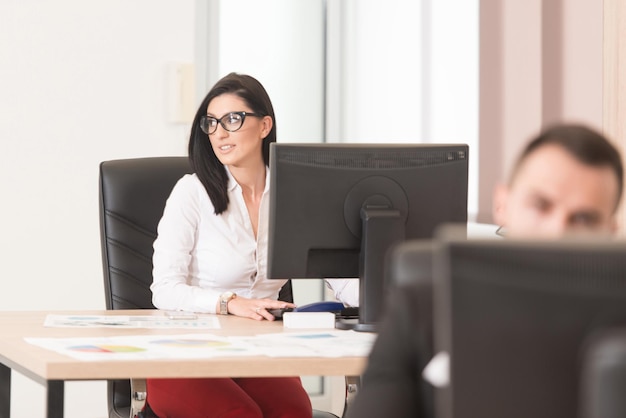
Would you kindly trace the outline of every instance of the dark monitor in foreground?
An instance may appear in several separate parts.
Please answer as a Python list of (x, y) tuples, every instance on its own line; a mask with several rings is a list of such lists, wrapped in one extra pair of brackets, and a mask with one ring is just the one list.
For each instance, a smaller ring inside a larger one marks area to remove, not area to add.
[(621, 418), (626, 416), (626, 363), (626, 328), (617, 328), (598, 335), (590, 342), (587, 351), (586, 349), (582, 375), (581, 410), (580, 418)]
[(358, 330), (373, 330), (380, 314), (384, 297), (384, 259), (388, 248), (399, 241), (416, 238), (431, 238), (436, 227), (443, 223), (467, 223), (468, 145), (414, 144), (293, 144), (273, 143), (270, 149), (270, 205), (268, 278), (361, 278)]
[(447, 240), (443, 239), (433, 261), (435, 306), (435, 352), (446, 351), (450, 354), (450, 388), (438, 390), (437, 406), (442, 418), (480, 417), (485, 418), (571, 418), (580, 416), (582, 365), (588, 341), (595, 334), (626, 324), (626, 243), (603, 241), (555, 241), (551, 242), (502, 240), (498, 241)]

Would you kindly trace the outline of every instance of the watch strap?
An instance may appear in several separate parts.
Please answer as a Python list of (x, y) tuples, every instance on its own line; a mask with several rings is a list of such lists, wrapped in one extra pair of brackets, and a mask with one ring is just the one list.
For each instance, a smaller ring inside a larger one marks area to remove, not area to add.
[(232, 292), (226, 292), (222, 294), (221, 294), (219, 299), (220, 301), (220, 308), (219, 313), (223, 315), (227, 315), (229, 313), (228, 310), (228, 302), (236, 297), (236, 294)]

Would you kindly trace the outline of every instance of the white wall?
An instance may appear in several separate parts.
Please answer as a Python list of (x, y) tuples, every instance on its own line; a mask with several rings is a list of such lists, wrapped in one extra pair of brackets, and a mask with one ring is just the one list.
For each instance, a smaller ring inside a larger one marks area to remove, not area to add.
[(193, 23), (194, 4), (191, 0), (175, 2), (150, 0), (91, 2), (76, 0), (39, 1), (35, 0), (6, 0), (0, 3), (0, 55), (2, 59), (0, 70), (0, 134), (3, 148), (0, 181), (3, 197), (0, 244), (5, 291), (0, 292), (0, 308), (5, 309), (75, 309), (103, 307), (98, 216), (98, 165), (101, 160), (137, 156), (185, 153), (187, 126), (167, 123), (165, 77), (168, 61), (193, 61), (194, 30)]
[[(0, 310), (104, 309), (98, 214), (98, 163), (106, 159), (168, 154), (185, 154), (187, 126), (168, 123), (167, 110), (166, 68), (169, 62), (191, 62), (194, 57), (194, 0), (136, 0), (84, 1), (80, 0), (2, 0), (0, 4), (0, 189), (2, 196), (0, 223), (0, 256), (1, 264)], [(105, 382), (67, 384), (66, 417), (106, 417)], [(44, 396), (40, 385), (16, 375), (13, 390), (13, 418), (43, 416)]]

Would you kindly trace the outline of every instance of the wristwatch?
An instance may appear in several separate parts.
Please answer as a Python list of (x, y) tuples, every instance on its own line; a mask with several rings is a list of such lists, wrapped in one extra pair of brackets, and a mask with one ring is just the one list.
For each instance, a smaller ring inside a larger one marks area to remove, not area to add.
[(223, 293), (222, 293), (219, 298), (220, 302), (220, 306), (219, 313), (223, 315), (227, 315), (229, 313), (228, 310), (228, 302), (233, 299), (236, 298), (236, 294), (232, 292), (228, 291)]

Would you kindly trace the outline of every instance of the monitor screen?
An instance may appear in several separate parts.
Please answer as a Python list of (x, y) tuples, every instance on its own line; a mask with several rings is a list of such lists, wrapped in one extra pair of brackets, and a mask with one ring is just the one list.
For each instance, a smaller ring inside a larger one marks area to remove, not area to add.
[(448, 352), (450, 356), (450, 387), (437, 391), (437, 405), (443, 418), (478, 417), (486, 418), (517, 417), (552, 418), (579, 417), (582, 362), (589, 339), (598, 332), (626, 323), (626, 243), (594, 240), (559, 241), (469, 240), (444, 238), (437, 248), (433, 262), (435, 306), (435, 350)]
[(273, 143), (270, 149), (270, 202), (268, 278), (360, 278), (360, 302), (357, 329), (368, 330), (374, 327), (379, 318), (384, 298), (384, 259), (389, 246), (406, 239), (431, 238), (437, 225), (451, 222), (467, 224), (468, 145), (452, 144), (297, 144)]

